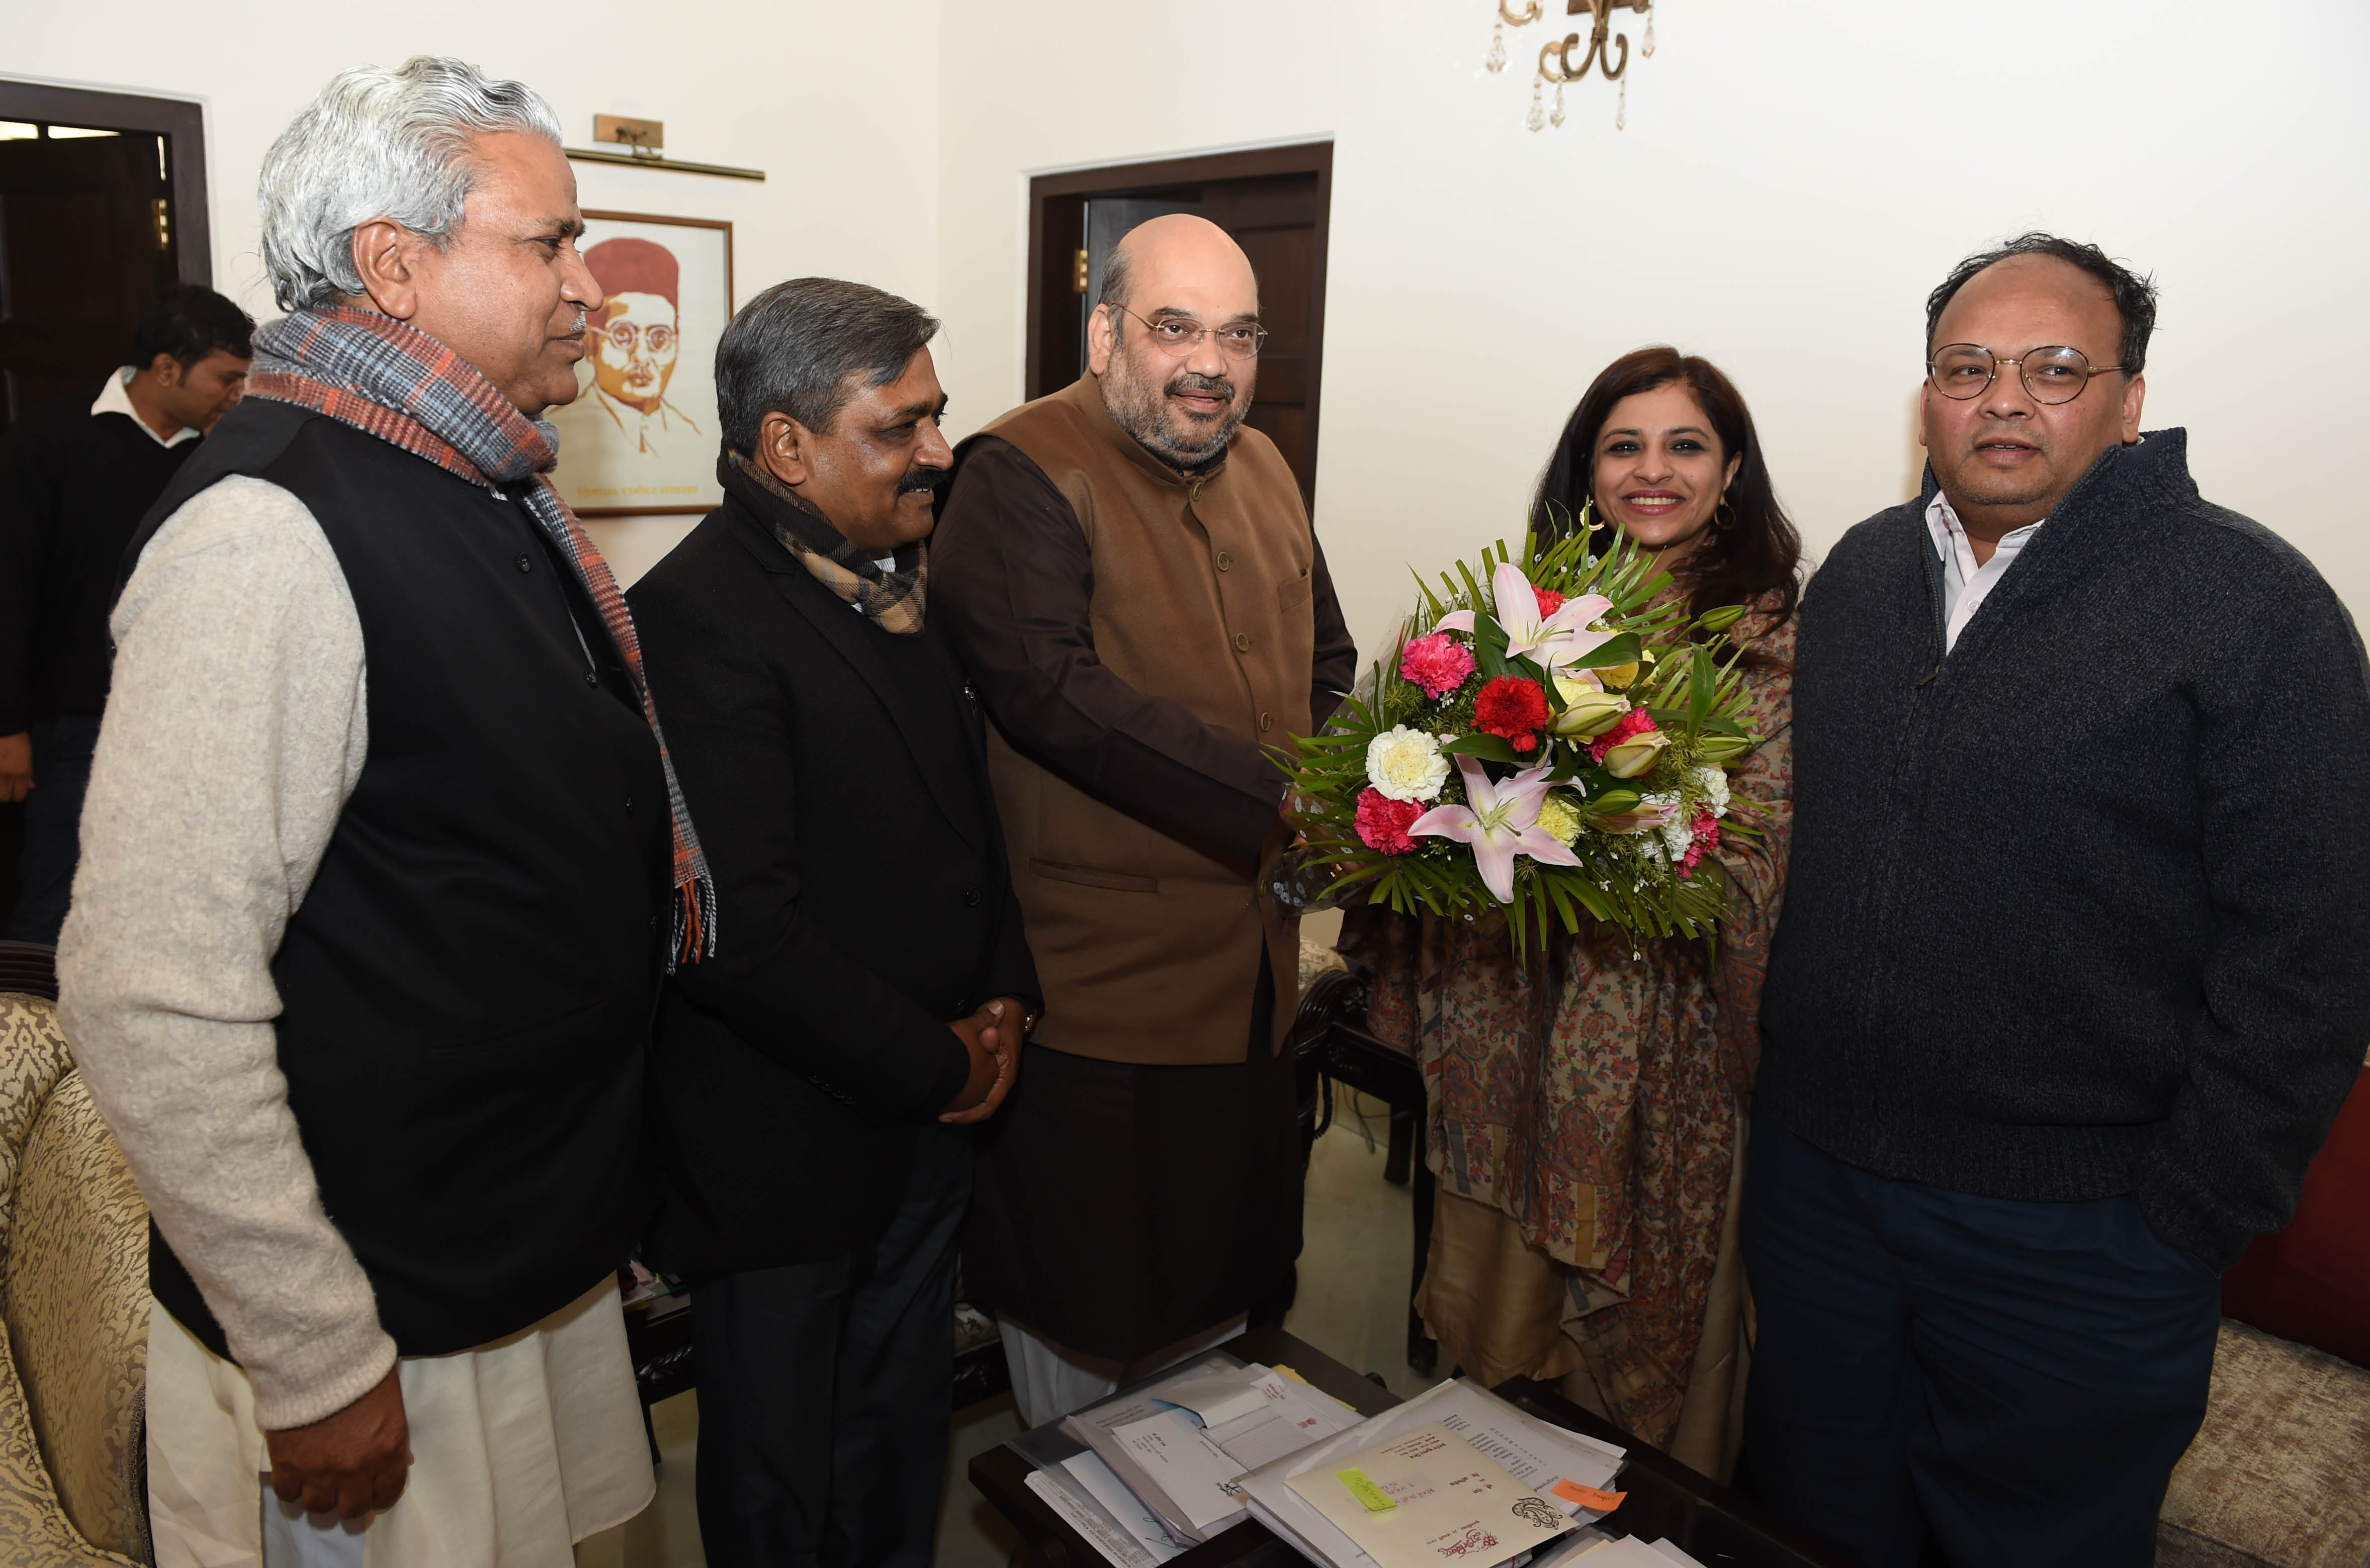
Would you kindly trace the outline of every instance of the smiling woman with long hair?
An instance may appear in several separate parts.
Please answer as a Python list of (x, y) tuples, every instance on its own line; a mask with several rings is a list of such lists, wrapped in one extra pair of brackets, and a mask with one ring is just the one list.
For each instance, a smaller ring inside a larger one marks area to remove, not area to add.
[(1567, 1394), (1709, 1474), (1732, 1466), (1742, 1391), (1743, 1283), (1733, 1212), (1747, 1098), (1757, 1057), (1757, 999), (1782, 886), (1790, 817), (1790, 669), (1801, 541), (1777, 501), (1752, 418), (1731, 383), (1708, 361), (1654, 346), (1617, 359), (1593, 381), (1569, 420), (1541, 478), (1531, 521), (1535, 532), (1558, 536), (1588, 521), (1607, 548), (1621, 534), (1654, 555), (1692, 612), (1735, 603), (1748, 608), (1719, 652), (1742, 651), (1758, 746), (1730, 776), (1731, 801), (1715, 858), (1730, 892), (1718, 945), (1671, 938), (1638, 944), (1612, 927), (1592, 926), (1515, 958), (1502, 919), (1470, 922), (1353, 909), (1346, 915), (1341, 950), (1372, 977), (1369, 1027), (1419, 1055), (1429, 1088), (1426, 1155), (1442, 1182), (1429, 1262), (1416, 1304), (1450, 1359), (1488, 1384), (1516, 1374), (1561, 1382)]

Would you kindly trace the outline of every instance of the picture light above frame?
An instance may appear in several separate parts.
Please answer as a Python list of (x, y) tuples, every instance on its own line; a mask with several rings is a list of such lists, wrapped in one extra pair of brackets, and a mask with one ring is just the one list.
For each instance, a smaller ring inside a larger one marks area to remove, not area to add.
[(662, 154), (663, 128), (662, 121), (596, 113), (594, 140), (624, 147), (623, 151), (563, 147), (564, 154), (571, 160), (760, 181), (766, 179), (764, 170), (671, 159)]

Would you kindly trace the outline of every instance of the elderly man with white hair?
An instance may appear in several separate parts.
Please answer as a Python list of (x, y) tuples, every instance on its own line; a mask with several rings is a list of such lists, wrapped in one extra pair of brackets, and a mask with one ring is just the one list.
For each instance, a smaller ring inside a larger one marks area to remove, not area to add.
[(569, 1564), (577, 1542), (639, 1512), (653, 1491), (614, 1275), (649, 1214), (641, 1097), (646, 1032), (664, 971), (705, 950), (716, 928), (710, 880), (661, 737), (631, 621), (607, 567), (546, 480), (557, 441), (540, 412), (574, 395), (585, 319), (604, 300), (575, 244), (582, 223), (555, 118), (535, 92), (446, 59), (340, 74), (274, 143), (260, 175), (264, 258), (285, 317), (260, 330), (251, 390), (149, 513), (110, 622), (118, 655), (84, 818), (84, 858), (60, 949), (63, 1016), (95, 1096), (123, 1146), (154, 1216), (148, 1405), (152, 1522), (164, 1567), (263, 1561), (451, 1567)]

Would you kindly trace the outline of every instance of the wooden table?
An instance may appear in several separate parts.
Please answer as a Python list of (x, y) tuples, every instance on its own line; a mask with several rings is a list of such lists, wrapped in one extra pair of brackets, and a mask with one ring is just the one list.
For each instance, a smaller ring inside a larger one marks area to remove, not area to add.
[(1600, 1521), (1608, 1531), (1651, 1539), (1666, 1538), (1711, 1568), (1858, 1568), (1857, 1561), (1820, 1543), (1751, 1502), (1658, 1449), (1646, 1446), (1604, 1419), (1570, 1402), (1547, 1386), (1517, 1377), (1492, 1391), (1525, 1413), (1562, 1427), (1625, 1447), (1629, 1461), (1610, 1486), (1626, 1494), (1624, 1505)]
[[(1628, 1448), (1630, 1461), (1614, 1485), (1627, 1493), (1625, 1504), (1603, 1522), (1613, 1532), (1670, 1539), (1711, 1568), (1854, 1568), (1850, 1561), (1821, 1547), (1739, 1496), (1528, 1379), (1515, 1379), (1496, 1391), (1530, 1414)], [(1100, 1552), (1026, 1485), (1031, 1463), (1007, 1445), (974, 1457), (968, 1471), (972, 1483), (1023, 1536), (1030, 1568), (1109, 1568)], [(1312, 1384), (1368, 1416), (1399, 1403), (1398, 1397), (1280, 1328), (1253, 1329), (1220, 1347), (1248, 1361), (1288, 1366)], [(1254, 1521), (1245, 1521), (1171, 1561), (1171, 1568), (1308, 1568), (1300, 1554)]]

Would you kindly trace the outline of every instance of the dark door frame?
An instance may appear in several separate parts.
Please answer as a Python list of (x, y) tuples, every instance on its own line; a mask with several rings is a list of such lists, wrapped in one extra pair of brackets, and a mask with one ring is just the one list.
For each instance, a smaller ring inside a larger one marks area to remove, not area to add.
[(1083, 169), (1032, 177), (1030, 189), (1025, 397), (1034, 399), (1067, 384), (1079, 354), (1077, 314), (1044, 309), (1047, 298), (1073, 298), (1075, 256), (1083, 240), (1083, 203), (1090, 197), (1156, 196), (1194, 189), (1209, 182), (1310, 172), (1317, 177), (1319, 221), (1315, 235), (1307, 367), (1307, 400), (1320, 414), (1308, 434), (1306, 452), (1312, 484), (1321, 428), (1321, 372), (1333, 144), (1329, 139), (1271, 147)]
[(213, 285), (202, 105), (190, 100), (82, 89), (0, 78), (0, 120), (52, 122), (161, 134), (168, 138), (178, 271), (182, 282)]

